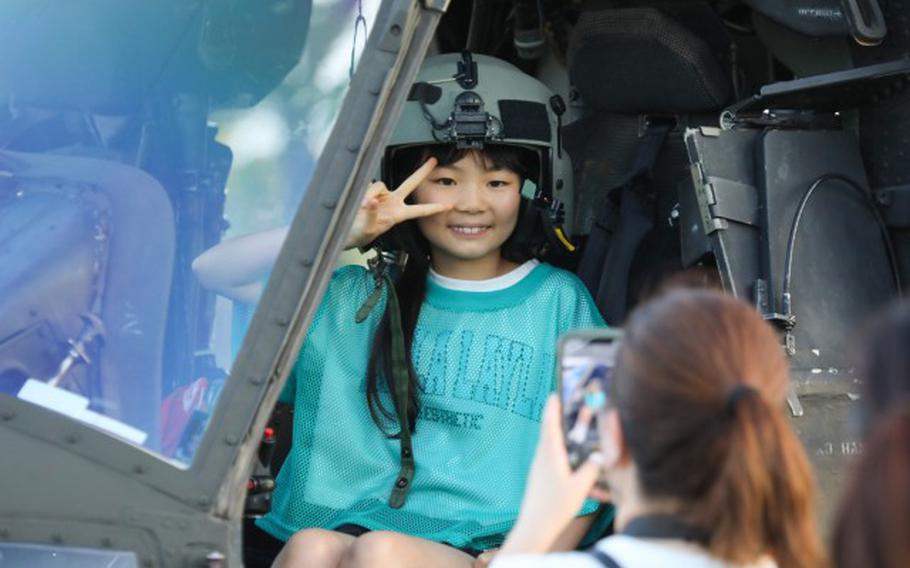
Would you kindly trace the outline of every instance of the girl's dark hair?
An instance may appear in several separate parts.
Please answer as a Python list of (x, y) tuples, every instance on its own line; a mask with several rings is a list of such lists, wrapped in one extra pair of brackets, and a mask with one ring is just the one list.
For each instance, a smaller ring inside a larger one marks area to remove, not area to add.
[[(409, 393), (408, 414), (410, 430), (414, 431), (420, 403), (419, 394), (420, 386), (412, 363), (411, 354), (415, 329), (426, 294), (426, 282), (430, 264), (430, 246), (414, 221), (408, 221), (394, 227), (384, 239), (384, 246), (391, 246), (406, 253), (408, 261), (395, 286), (399, 301), (409, 376)], [(395, 150), (387, 156), (389, 179), (385, 180), (390, 189), (394, 189), (431, 156), (437, 159), (439, 166), (450, 165), (472, 155), (488, 170), (506, 169), (517, 173), (522, 182), (528, 178), (538, 184), (539, 158), (533, 150), (514, 146), (488, 145), (481, 151), (456, 148), (452, 144), (408, 147)], [(385, 312), (376, 331), (369, 361), (366, 382), (366, 399), (372, 419), (387, 434), (386, 422), (398, 420), (395, 409), (387, 404), (380, 391), (380, 384), (387, 393), (394, 393), (394, 383), (391, 371), (391, 334), (389, 313)], [(521, 226), (528, 205), (523, 198), (519, 211), (519, 224), (501, 248), (503, 258), (519, 263), (529, 260), (535, 253), (535, 244), (532, 239), (525, 238)]]
[(904, 402), (879, 419), (865, 443), (863, 453), (845, 490), (833, 536), (833, 561), (836, 568), (904, 568), (910, 557), (910, 438), (910, 404)]
[(610, 403), (617, 408), (629, 453), (638, 470), (639, 480), (645, 496), (678, 504), (677, 516), (709, 535), (709, 551), (729, 563), (750, 563), (769, 553), (782, 568), (816, 568), (824, 565), (824, 556), (813, 518), (813, 479), (807, 458), (783, 411), (789, 381), (788, 366), (775, 333), (751, 307), (718, 291), (689, 289), (670, 292), (638, 308), (630, 316), (618, 354), (615, 379), (610, 386)]

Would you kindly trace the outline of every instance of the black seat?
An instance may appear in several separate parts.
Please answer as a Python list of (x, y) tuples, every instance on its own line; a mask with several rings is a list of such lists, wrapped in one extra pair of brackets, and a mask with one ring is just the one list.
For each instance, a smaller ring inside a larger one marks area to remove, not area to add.
[[(579, 270), (608, 323), (620, 324), (629, 308), (670, 273), (680, 270), (679, 236), (672, 219), (678, 199), (676, 186), (688, 176), (688, 162), (683, 141), (684, 130), (691, 125), (716, 124), (719, 110), (731, 101), (733, 89), (727, 62), (731, 42), (721, 21), (706, 2), (674, 2), (644, 7), (627, 8), (601, 4), (582, 12), (569, 43), (568, 59), (570, 79), (582, 107), (582, 116), (565, 128), (565, 143), (575, 165), (576, 187), (574, 228), (592, 244), (607, 238), (611, 252), (586, 249)], [(633, 171), (646, 142), (648, 130), (658, 126), (667, 131), (659, 142), (659, 151), (645, 173), (646, 182), (635, 191), (641, 196), (637, 224), (626, 206), (621, 223), (621, 187), (642, 172)]]

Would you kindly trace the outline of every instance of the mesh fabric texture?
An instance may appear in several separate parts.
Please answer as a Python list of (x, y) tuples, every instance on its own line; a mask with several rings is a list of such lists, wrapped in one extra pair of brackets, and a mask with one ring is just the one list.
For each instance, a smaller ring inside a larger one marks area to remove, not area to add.
[[(404, 507), (392, 509), (387, 502), (399, 469), (399, 442), (384, 435), (370, 418), (365, 399), (365, 376), (372, 336), (385, 307), (385, 298), (362, 324), (354, 324), (354, 314), (373, 289), (373, 278), (361, 267), (345, 267), (336, 272), (313, 322), (282, 399), (295, 405), (293, 447), (278, 476), (271, 513), (258, 521), (260, 527), (283, 541), (302, 528), (316, 527), (331, 529), (350, 522), (374, 530), (392, 530), (438, 542), (484, 550), (499, 545), (517, 517), (528, 469), (537, 443), (541, 413), (546, 397), (555, 387), (555, 349), (558, 336), (569, 329), (605, 325), (586, 289), (573, 274), (542, 263), (521, 281), (505, 289), (491, 292), (465, 292), (443, 288), (430, 279), (411, 354), (422, 387), (421, 407), (413, 437), (416, 473)], [(593, 512), (595, 506), (588, 502), (583, 513)], [(396, 432), (397, 425), (390, 421), (386, 430)]]
[(583, 12), (571, 38), (568, 54), (570, 77), (587, 105), (599, 110), (629, 113), (649, 112), (680, 113), (718, 109), (728, 102), (731, 92), (730, 81), (707, 42), (655, 8), (629, 8)]

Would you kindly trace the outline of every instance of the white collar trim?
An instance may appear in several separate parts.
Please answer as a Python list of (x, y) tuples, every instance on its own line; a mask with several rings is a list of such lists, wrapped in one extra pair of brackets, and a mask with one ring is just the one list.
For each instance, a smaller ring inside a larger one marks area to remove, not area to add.
[(497, 277), (483, 280), (467, 280), (448, 277), (441, 275), (430, 267), (429, 274), (432, 281), (441, 287), (457, 291), (474, 292), (491, 292), (505, 289), (514, 285), (521, 281), (541, 263), (537, 259), (531, 259), (507, 273)]

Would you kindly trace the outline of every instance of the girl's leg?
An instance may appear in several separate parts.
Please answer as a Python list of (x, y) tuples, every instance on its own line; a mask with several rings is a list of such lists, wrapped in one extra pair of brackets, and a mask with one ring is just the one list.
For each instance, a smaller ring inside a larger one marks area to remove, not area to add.
[(339, 532), (320, 529), (304, 529), (294, 534), (281, 551), (271, 568), (313, 567), (318, 568), (337, 568), (346, 552), (355, 541), (355, 537)]
[(387, 567), (402, 568), (422, 568), (429, 566), (444, 568), (470, 568), (474, 561), (473, 557), (461, 551), (446, 545), (398, 533), (385, 531), (377, 531), (364, 534), (356, 539), (352, 546), (348, 547), (340, 564), (341, 568)]

